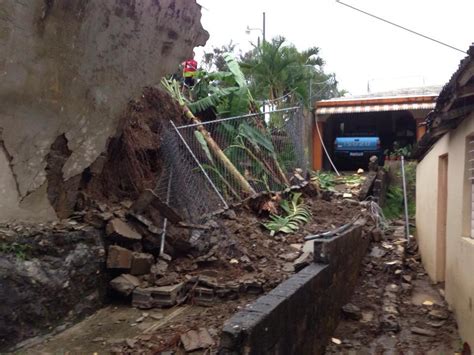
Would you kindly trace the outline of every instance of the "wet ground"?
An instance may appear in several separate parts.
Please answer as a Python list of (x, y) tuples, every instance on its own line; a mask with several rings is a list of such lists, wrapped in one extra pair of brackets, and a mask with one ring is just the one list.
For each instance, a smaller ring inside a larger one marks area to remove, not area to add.
[(394, 233), (389, 233), (386, 240), (372, 245), (372, 249), (365, 259), (359, 283), (351, 300), (349, 307), (345, 307), (342, 312), (342, 318), (327, 349), (327, 354), (452, 354), (459, 353), (462, 346), (453, 315), (449, 310), (443, 296), (444, 292), (441, 285), (432, 284), (422, 265), (415, 241), (411, 239), (411, 245), (405, 249), (406, 241), (403, 237), (403, 227), (399, 227)]
[[(124, 353), (160, 353), (164, 348), (168, 348), (171, 344), (179, 342), (179, 336), (176, 338), (176, 333), (184, 332), (187, 327), (197, 327), (206, 326), (211, 335), (217, 336), (219, 326), (233, 313), (240, 307), (251, 301), (250, 299), (241, 299), (211, 308), (188, 305), (179, 306), (167, 309), (154, 309), (145, 311), (133, 308), (126, 304), (105, 307), (88, 318), (68, 329), (54, 336), (44, 339), (40, 344), (19, 351), (15, 354), (100, 354), (123, 353), (124, 346), (130, 349)], [(214, 320), (209, 322), (209, 317)]]

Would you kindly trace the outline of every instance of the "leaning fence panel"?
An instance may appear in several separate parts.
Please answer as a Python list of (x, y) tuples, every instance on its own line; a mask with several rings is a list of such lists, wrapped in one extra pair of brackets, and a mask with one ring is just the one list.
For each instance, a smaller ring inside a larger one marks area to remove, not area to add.
[(206, 215), (215, 211), (226, 207), (224, 202), (212, 187), (200, 168), (189, 149), (177, 133), (171, 124), (168, 129), (164, 134), (161, 146), (161, 152), (164, 159), (164, 167), (160, 178), (158, 182), (156, 191), (162, 198), (166, 195), (170, 206), (178, 211), (184, 219), (196, 223), (201, 222)]
[[(194, 183), (197, 197), (197, 190), (206, 190), (198, 192), (203, 196), (208, 195), (218, 202), (213, 205), (219, 206), (237, 202), (254, 193), (281, 190), (290, 184), (289, 178), (295, 169), (299, 167), (305, 174), (307, 167), (307, 159), (305, 155), (303, 131), (304, 117), (300, 108), (283, 109), (266, 113), (264, 119), (263, 114), (249, 115), (206, 122), (201, 125), (188, 125), (176, 127), (180, 150), (176, 154), (187, 156), (186, 160), (171, 153), (169, 158), (172, 164), (183, 171), (188, 171), (190, 175), (199, 176), (199, 184)], [(182, 166), (185, 161), (188, 167)], [(192, 177), (193, 182), (198, 182)]]

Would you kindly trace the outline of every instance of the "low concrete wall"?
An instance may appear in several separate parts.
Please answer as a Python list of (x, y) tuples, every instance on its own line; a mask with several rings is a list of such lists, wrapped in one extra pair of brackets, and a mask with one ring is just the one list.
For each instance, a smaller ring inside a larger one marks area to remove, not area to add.
[(341, 307), (347, 303), (355, 287), (361, 261), (366, 252), (370, 239), (361, 233), (363, 221), (359, 223), (342, 235), (334, 238), (315, 242), (315, 262), (304, 269), (235, 315), (225, 324), (221, 337), (221, 346), (219, 354), (322, 354), (339, 321)]

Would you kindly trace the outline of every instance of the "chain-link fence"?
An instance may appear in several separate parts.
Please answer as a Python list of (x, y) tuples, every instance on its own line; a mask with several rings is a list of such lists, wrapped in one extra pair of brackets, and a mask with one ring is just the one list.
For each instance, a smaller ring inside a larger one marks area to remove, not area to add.
[(291, 184), (290, 179), (295, 169), (299, 167), (305, 175), (307, 167), (307, 157), (305, 153), (304, 118), (301, 107), (277, 110), (264, 114), (254, 114), (176, 127), (172, 122), (171, 129), (166, 132), (162, 145), (162, 155), (165, 161), (165, 168), (156, 190), (162, 199), (167, 198), (171, 207), (179, 209), (185, 218), (193, 222), (200, 222), (205, 215), (239, 201), (255, 193), (266, 191), (279, 191)]

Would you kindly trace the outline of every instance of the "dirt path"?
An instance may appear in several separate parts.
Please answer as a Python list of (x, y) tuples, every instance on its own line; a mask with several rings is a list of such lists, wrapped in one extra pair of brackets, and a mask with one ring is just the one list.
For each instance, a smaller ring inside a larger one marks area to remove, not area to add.
[(443, 297), (444, 293), (441, 286), (433, 285), (424, 270), (414, 241), (407, 251), (405, 264), (403, 260), (405, 241), (403, 237), (403, 227), (397, 227), (395, 231), (387, 236), (386, 240), (379, 243), (374, 243), (370, 252), (364, 260), (361, 278), (350, 303), (343, 308), (341, 321), (327, 349), (327, 354), (453, 354), (461, 350), (461, 343), (453, 316), (449, 311)]

